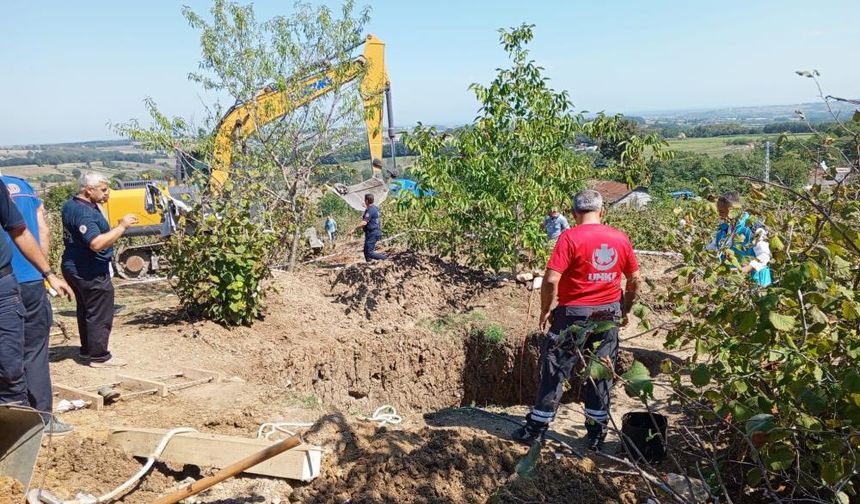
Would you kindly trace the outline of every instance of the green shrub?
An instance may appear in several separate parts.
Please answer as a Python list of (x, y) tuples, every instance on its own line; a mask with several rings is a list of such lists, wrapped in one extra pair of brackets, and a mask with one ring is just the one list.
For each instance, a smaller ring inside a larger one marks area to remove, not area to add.
[(497, 345), (502, 344), (505, 340), (505, 332), (504, 328), (496, 324), (492, 324), (484, 328), (483, 333), (485, 340), (492, 344)]
[(261, 316), (265, 307), (266, 291), (261, 283), (271, 274), (267, 262), (275, 240), (273, 233), (267, 231), (259, 223), (266, 219), (251, 219), (250, 202), (246, 200), (234, 201), (225, 198), (218, 201), (206, 211), (198, 210), (186, 219), (188, 225), (171, 238), (165, 247), (165, 254), (170, 264), (168, 272), (173, 279), (174, 287), (184, 308), (193, 314), (229, 326), (250, 324)]
[(640, 250), (669, 251), (673, 249), (675, 239), (674, 232), (679, 226), (679, 217), (675, 213), (675, 207), (669, 202), (656, 202), (639, 210), (626, 208), (613, 208), (608, 211), (605, 218), (605, 223), (624, 231), (629, 237), (634, 248)]

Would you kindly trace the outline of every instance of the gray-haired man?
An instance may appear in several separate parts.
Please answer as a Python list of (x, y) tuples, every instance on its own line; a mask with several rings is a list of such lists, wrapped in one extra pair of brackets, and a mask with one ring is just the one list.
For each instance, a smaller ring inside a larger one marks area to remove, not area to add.
[[(526, 418), (526, 424), (512, 434), (515, 440), (527, 443), (542, 441), (549, 424), (553, 420), (563, 392), (563, 385), (583, 354), (587, 360), (595, 359), (613, 366), (617, 358), (619, 326), (623, 324), (636, 296), (640, 281), (639, 269), (628, 236), (621, 231), (601, 223), (604, 212), (602, 196), (597, 191), (587, 190), (575, 195), (573, 208), (576, 226), (560, 236), (547, 266), (541, 289), (541, 329), (551, 324), (541, 352), (541, 380), (535, 405)], [(609, 414), (611, 379), (589, 380), (584, 385), (587, 444), (590, 449), (600, 450), (605, 439)], [(582, 346), (576, 347), (576, 328), (600, 321), (612, 321), (616, 326), (607, 331), (589, 334)], [(621, 275), (627, 277), (626, 290), (622, 296)], [(558, 301), (555, 310), (550, 310), (556, 297)]]
[(110, 271), (114, 243), (123, 235), (127, 228), (135, 224), (138, 220), (134, 214), (128, 214), (112, 229), (97, 205), (108, 201), (110, 191), (107, 180), (103, 175), (87, 172), (80, 177), (79, 193), (64, 204), (62, 211), (64, 250), (62, 261), (62, 276), (68, 281), (75, 293), (77, 321), (81, 344), (80, 355), (81, 359), (89, 362), (91, 367), (119, 367), (125, 364), (112, 356), (108, 347), (114, 312), (114, 291)]

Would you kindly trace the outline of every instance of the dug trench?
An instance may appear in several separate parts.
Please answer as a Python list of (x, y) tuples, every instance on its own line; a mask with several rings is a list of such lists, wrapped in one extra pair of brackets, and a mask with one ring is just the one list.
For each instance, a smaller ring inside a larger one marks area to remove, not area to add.
[[(320, 477), (307, 484), (247, 477), (237, 478), (197, 497), (200, 502), (366, 502), (464, 503), (469, 502), (568, 502), (572, 491), (584, 502), (635, 502), (630, 481), (601, 475), (592, 464), (544, 450), (533, 479), (514, 477), (516, 464), (527, 450), (507, 439), (514, 425), (465, 414), (458, 406), (508, 407), (518, 420), (536, 394), (542, 333), (536, 332), (537, 296), (519, 285), (430, 257), (405, 252), (387, 263), (311, 269), (275, 277), (267, 317), (249, 328), (226, 329), (211, 323), (189, 321), (176, 316), (177, 304), (163, 295), (145, 300), (118, 321), (118, 345), (125, 341), (156, 346), (150, 360), (131, 363), (147, 369), (182, 359), (233, 377), (229, 383), (180, 393), (165, 400), (121, 403), (111, 411), (67, 417), (80, 431), (54, 444), (47, 456), (40, 457), (38, 479), (47, 470), (48, 486), (66, 499), (81, 489), (107, 491), (139, 468), (139, 462), (107, 446), (104, 426), (118, 424), (165, 428), (186, 425), (205, 431), (253, 437), (260, 422), (301, 418), (314, 421), (303, 433), (306, 440), (327, 450)], [(187, 479), (209, 474), (212, 469), (159, 465), (123, 502), (149, 502)], [(361, 419), (382, 404), (394, 405), (407, 420), (402, 425), (381, 427)], [(61, 362), (61, 376), (81, 373), (68, 359)], [(563, 401), (575, 402), (579, 387), (572, 383)], [(658, 350), (640, 349), (635, 357), (662, 356)], [(620, 370), (633, 358), (625, 349)], [(572, 427), (564, 432), (574, 442), (577, 433)]]

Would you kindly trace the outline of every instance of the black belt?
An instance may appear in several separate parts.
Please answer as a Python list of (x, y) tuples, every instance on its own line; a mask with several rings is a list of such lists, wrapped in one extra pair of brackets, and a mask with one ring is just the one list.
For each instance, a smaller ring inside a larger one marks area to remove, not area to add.
[(13, 273), (13, 270), (11, 264), (1, 268), (0, 269), (0, 278), (3, 278)]

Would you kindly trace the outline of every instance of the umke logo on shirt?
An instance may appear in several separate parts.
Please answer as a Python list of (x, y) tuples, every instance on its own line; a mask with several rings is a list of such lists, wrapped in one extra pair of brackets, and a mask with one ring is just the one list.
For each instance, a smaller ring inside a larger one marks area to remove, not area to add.
[(618, 261), (618, 254), (616, 250), (603, 243), (600, 247), (594, 250), (592, 254), (592, 265), (597, 272), (589, 273), (588, 280), (592, 282), (612, 282), (616, 277), (618, 272), (605, 272), (615, 267)]

